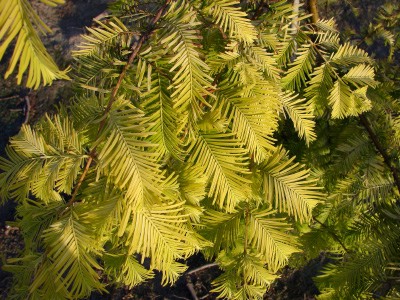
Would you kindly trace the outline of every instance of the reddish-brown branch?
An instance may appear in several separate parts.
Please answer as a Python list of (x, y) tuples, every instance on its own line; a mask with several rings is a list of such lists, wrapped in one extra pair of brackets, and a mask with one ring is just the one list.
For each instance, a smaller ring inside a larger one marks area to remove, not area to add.
[[(149, 30), (143, 34), (141, 36), (138, 42), (131, 47), (132, 52), (128, 59), (127, 63), (123, 68), (121, 72), (117, 82), (111, 94), (110, 99), (106, 108), (104, 112), (104, 115), (108, 114), (112, 106), (116, 99), (117, 94), (126, 75), (126, 72), (137, 56), (144, 42), (148, 40), (148, 39), (154, 31), (154, 26), (159, 20), (168, 6), (171, 0), (166, 0), (163, 6), (157, 13), (151, 22)], [(99, 126), (99, 132), (101, 132), (105, 125), (106, 119), (104, 118), (101, 122)]]
[[(134, 44), (131, 48), (132, 53), (130, 55), (127, 62), (123, 68), (119, 76), (116, 84), (111, 93), (109, 101), (106, 108), (103, 113), (103, 118), (99, 125), (98, 132), (98, 137), (106, 124), (106, 120), (105, 116), (109, 113), (111, 109), (113, 104), (116, 100), (118, 92), (126, 75), (128, 69), (135, 59), (144, 43), (146, 42), (154, 31), (154, 27), (160, 19), (164, 13), (171, 1), (172, 0), (166, 0), (163, 6), (159, 9), (157, 13), (152, 20), (149, 25), (149, 29), (144, 33), (140, 37), (138, 42)], [(94, 158), (97, 146), (96, 144), (91, 150), (89, 154), (89, 158), (85, 165), (84, 170), (79, 179), (74, 189), (72, 196), (70, 200), (67, 204), (67, 207), (73, 205), (76, 200), (77, 195), (80, 188), (89, 170)]]

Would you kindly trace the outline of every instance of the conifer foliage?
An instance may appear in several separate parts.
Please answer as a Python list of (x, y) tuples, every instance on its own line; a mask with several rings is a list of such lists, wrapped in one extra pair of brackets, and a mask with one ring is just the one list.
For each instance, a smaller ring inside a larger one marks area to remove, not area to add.
[[(67, 73), (68, 69), (64, 71), (59, 70), (56, 64), (44, 47), (35, 28), (39, 28), (41, 32), (51, 32), (50, 28), (42, 21), (32, 8), (30, 2), (26, 0), (1, 0), (0, 3), (0, 61), (4, 55), (7, 49), (15, 38), (16, 40), (15, 47), (6, 72), (5, 78), (11, 75), (19, 62), (17, 78), (18, 85), (22, 83), (23, 76), (29, 68), (27, 79), (25, 85), (29, 88), (33, 88), (37, 89), (41, 84), (47, 85), (52, 83), (55, 79), (69, 79)], [(40, 0), (46, 4), (52, 6), (64, 3), (64, 0)]]
[[(151, 4), (144, 1), (118, 0), (111, 7), (113, 15), (89, 29), (84, 41), (75, 52), (74, 77), (77, 92), (72, 105), (60, 108), (58, 114), (45, 117), (35, 126), (24, 125), (19, 134), (10, 140), (6, 157), (0, 160), (0, 195), (3, 200), (11, 198), (18, 202), (18, 223), (24, 235), (26, 247), (22, 257), (8, 261), (7, 269), (15, 274), (14, 296), (23, 299), (78, 299), (89, 295), (92, 290), (105, 291), (106, 286), (99, 276), (106, 273), (108, 282), (134, 286), (152, 277), (154, 270), (161, 271), (163, 284), (171, 284), (188, 269), (182, 260), (201, 250), (208, 259), (215, 259), (224, 273), (214, 281), (214, 290), (224, 299), (261, 299), (268, 285), (277, 277), (276, 273), (299, 248), (293, 225), (311, 221), (313, 208), (326, 198), (314, 175), (288, 153), (276, 138), (279, 120), (286, 118), (291, 120), (298, 135), (308, 145), (316, 139), (315, 115), (331, 114), (334, 119), (358, 115), (372, 108), (366, 90), (375, 85), (371, 60), (366, 53), (349, 44), (341, 44), (332, 20), (309, 25), (303, 15), (293, 15), (292, 5), (281, 2), (264, 8), (261, 1), (212, 0), (166, 0)], [(0, 19), (3, 31), (8, 30)]]

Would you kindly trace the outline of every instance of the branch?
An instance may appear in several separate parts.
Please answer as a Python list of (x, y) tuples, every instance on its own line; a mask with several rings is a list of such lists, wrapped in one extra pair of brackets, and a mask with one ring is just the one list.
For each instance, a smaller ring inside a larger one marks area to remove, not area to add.
[[(128, 69), (138, 54), (144, 42), (148, 40), (151, 35), (154, 31), (154, 26), (159, 20), (164, 13), (169, 4), (172, 0), (166, 0), (165, 3), (159, 10), (151, 22), (147, 31), (143, 34), (141, 36), (138, 42), (134, 44), (131, 48), (132, 52), (127, 62), (119, 76), (118, 80), (116, 85), (112, 91), (108, 104), (105, 110), (103, 115), (106, 115), (111, 109), (113, 103), (115, 102), (117, 94)], [(103, 129), (105, 125), (106, 119), (104, 118), (99, 126), (99, 133)]]
[(198, 299), (197, 294), (194, 288), (194, 286), (189, 275), (188, 277), (187, 275), (186, 280), (187, 284), (186, 285), (191, 295), (193, 300), (199, 300), (199, 297)]
[(318, 11), (317, 0), (309, 0), (308, 3), (308, 7), (310, 14), (311, 12), (312, 18), (312, 23), (316, 23), (319, 19), (319, 15)]
[(5, 101), (13, 99), (20, 98), (20, 96), (18, 95), (14, 95), (16, 96), (12, 96), (0, 98), (0, 101)]
[(209, 268), (218, 266), (218, 263), (210, 263), (194, 269), (186, 273), (187, 275), (191, 275), (198, 272), (206, 269)]
[(31, 108), (30, 101), (30, 100), (28, 96), (25, 96), (24, 98), (26, 106), (25, 109), (25, 117), (23, 125), (24, 124), (28, 124), (30, 113)]
[(400, 194), (400, 177), (398, 169), (394, 166), (390, 157), (386, 150), (385, 150), (378, 137), (373, 130), (367, 117), (365, 114), (361, 114), (359, 117), (360, 122), (362, 125), (366, 130), (371, 140), (378, 151), (383, 158), (385, 163), (390, 170), (394, 179), (394, 181), (399, 192)]
[[(143, 45), (149, 38), (155, 30), (155, 25), (160, 19), (171, 1), (172, 0), (166, 0), (164, 4), (158, 11), (150, 23), (147, 31), (141, 35), (140, 39), (131, 48), (132, 53), (129, 57), (127, 62), (123, 68), (119, 76), (116, 84), (111, 93), (110, 99), (105, 110), (104, 111), (102, 121), (100, 122), (96, 140), (100, 135), (101, 131), (103, 130), (106, 123), (106, 119), (105, 117), (110, 111), (114, 102), (115, 102), (118, 92), (129, 68), (132, 63), (137, 56), (140, 50)], [(75, 203), (78, 191), (82, 184), (89, 170), (91, 164), (95, 156), (97, 145), (91, 149), (89, 154), (89, 158), (86, 164), (83, 172), (77, 184), (74, 189), (72, 196), (70, 200), (67, 204), (67, 208)]]

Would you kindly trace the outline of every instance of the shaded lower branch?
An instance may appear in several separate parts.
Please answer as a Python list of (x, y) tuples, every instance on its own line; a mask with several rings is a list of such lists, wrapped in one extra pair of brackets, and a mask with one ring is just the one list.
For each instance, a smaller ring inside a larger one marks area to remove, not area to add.
[(375, 147), (383, 158), (386, 165), (389, 168), (394, 179), (395, 184), (400, 194), (400, 175), (398, 169), (393, 165), (392, 160), (386, 150), (381, 143), (378, 137), (373, 130), (367, 117), (364, 113), (358, 117), (360, 118), (359, 119), (361, 124), (366, 130), (367, 131), (370, 138)]

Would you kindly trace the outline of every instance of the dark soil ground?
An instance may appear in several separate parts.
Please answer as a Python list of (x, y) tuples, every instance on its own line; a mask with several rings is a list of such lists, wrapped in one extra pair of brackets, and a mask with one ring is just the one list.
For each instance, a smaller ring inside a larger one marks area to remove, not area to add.
[[(10, 77), (6, 80), (0, 80), (0, 155), (4, 155), (4, 150), (10, 136), (15, 135), (24, 122), (33, 123), (45, 113), (54, 112), (57, 104), (62, 101), (67, 101), (71, 94), (69, 82), (56, 82), (50, 87), (43, 87), (36, 91), (29, 90), (16, 85), (15, 79)], [(43, 39), (46, 46), (61, 67), (66, 67), (70, 61), (70, 52), (80, 40), (80, 34), (84, 33), (84, 27), (92, 24), (94, 18), (106, 10), (108, 0), (67, 0), (65, 5), (54, 8), (49, 7), (37, 1), (31, 0), (33, 5), (45, 22), (54, 31)], [(182, 276), (172, 287), (161, 287), (160, 275), (144, 284), (133, 289), (113, 286), (108, 287), (109, 294), (102, 294), (94, 293), (87, 299), (194, 299), (193, 290), (198, 299), (216, 299), (216, 295), (211, 292), (211, 281), (218, 276), (221, 272), (215, 265), (196, 272)], [(280, 279), (276, 280), (265, 295), (264, 299), (282, 300), (313, 299), (318, 292), (311, 278), (320, 270), (324, 260), (322, 256), (301, 269), (284, 268)], [(23, 247), (23, 239), (18, 229), (5, 225), (14, 219), (14, 203), (8, 202), (0, 210), (0, 251), (3, 261), (8, 258), (16, 257)], [(10, 274), (0, 270), (0, 296), (5, 299), (12, 283)], [(187, 262), (189, 272), (208, 263), (200, 254), (192, 257)], [(7, 67), (6, 62), (0, 62), (0, 74), (4, 74)], [(29, 97), (30, 108), (28, 113), (25, 96)], [(193, 288), (192, 293), (189, 287)]]

